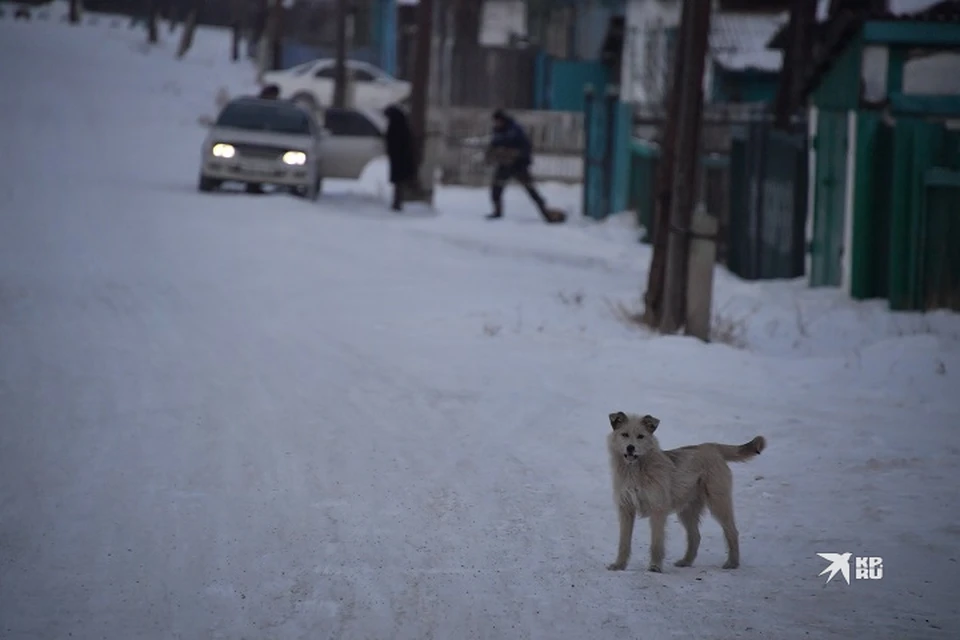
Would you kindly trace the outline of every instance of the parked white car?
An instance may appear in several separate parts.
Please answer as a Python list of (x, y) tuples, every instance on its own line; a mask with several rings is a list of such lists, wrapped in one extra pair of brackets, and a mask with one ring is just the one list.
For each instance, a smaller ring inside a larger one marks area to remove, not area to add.
[[(263, 76), (263, 83), (276, 85), (280, 90), (280, 97), (291, 100), (307, 108), (318, 109), (333, 104), (336, 60), (331, 58), (316, 60), (287, 69), (267, 72)], [(411, 84), (393, 77), (375, 66), (361, 61), (346, 60), (348, 77), (352, 83), (353, 107), (382, 111), (388, 105), (405, 101), (410, 96)]]
[(320, 194), (323, 178), (358, 179), (370, 161), (384, 154), (385, 117), (377, 112), (353, 109), (327, 109), (323, 114), (323, 126), (318, 123), (314, 113), (287, 101), (252, 98), (236, 98), (224, 106), (202, 144), (200, 173), (198, 186), (201, 191), (213, 191), (226, 182), (239, 182), (252, 189), (267, 184), (288, 188), (307, 199), (314, 199)]

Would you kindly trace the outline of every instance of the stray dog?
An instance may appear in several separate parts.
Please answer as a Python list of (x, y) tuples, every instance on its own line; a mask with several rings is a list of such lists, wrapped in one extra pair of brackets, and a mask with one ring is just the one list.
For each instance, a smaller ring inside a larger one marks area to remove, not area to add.
[(732, 495), (732, 474), (727, 463), (746, 461), (763, 452), (767, 441), (760, 435), (744, 445), (706, 443), (662, 451), (654, 434), (661, 420), (649, 415), (639, 416), (617, 412), (608, 415), (613, 430), (608, 437), (614, 496), (619, 516), (619, 542), (616, 560), (607, 567), (611, 570), (625, 570), (630, 557), (634, 524), (636, 517), (649, 517), (651, 529), (650, 571), (662, 573), (667, 515), (675, 512), (686, 530), (687, 546), (685, 555), (674, 564), (679, 567), (691, 566), (696, 557), (701, 539), (699, 525), (703, 507), (707, 507), (723, 528), (728, 554), (724, 569), (736, 569), (739, 565), (739, 540), (734, 518)]

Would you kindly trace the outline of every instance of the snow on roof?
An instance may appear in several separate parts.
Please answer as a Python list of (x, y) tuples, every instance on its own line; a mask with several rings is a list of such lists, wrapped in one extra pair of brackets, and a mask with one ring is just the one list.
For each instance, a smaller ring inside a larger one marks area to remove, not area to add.
[[(888, 6), (890, 13), (897, 15), (910, 14), (922, 11), (940, 2), (940, 0), (888, 0)], [(829, 7), (832, 0), (818, 0), (816, 19), (820, 22), (825, 21), (828, 17)]]
[(767, 71), (778, 71), (782, 64), (782, 51), (768, 49), (767, 44), (776, 33), (789, 19), (789, 12), (764, 14), (724, 12), (718, 12), (713, 15), (710, 42), (711, 53), (715, 62), (728, 69), (741, 70), (752, 68)]
[(940, 0), (889, 0), (888, 6), (891, 13), (895, 15), (910, 14), (916, 13), (924, 10), (940, 2)]

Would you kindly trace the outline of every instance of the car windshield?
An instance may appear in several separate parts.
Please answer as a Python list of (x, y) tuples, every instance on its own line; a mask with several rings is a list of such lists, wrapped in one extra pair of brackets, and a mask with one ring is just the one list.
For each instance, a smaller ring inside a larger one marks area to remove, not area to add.
[(308, 116), (299, 109), (291, 105), (280, 102), (260, 102), (254, 103), (247, 102), (243, 103), (233, 103), (226, 106), (220, 114), (215, 126), (253, 131), (264, 131), (288, 134), (310, 134), (310, 128)]

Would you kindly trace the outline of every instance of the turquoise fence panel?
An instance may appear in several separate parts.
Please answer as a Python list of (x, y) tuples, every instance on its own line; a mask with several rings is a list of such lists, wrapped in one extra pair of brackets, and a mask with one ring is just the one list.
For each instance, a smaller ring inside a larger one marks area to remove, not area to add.
[(627, 203), (630, 179), (630, 160), (632, 133), (632, 124), (633, 110), (632, 105), (617, 100), (612, 108), (613, 112), (614, 124), (612, 136), (614, 142), (613, 173), (611, 189), (611, 212), (615, 213), (624, 211), (628, 209)]
[(565, 60), (548, 57), (544, 64), (543, 82), (544, 108), (549, 110), (566, 111), (581, 111), (585, 110), (584, 91), (586, 86), (603, 87), (607, 85), (608, 69), (598, 61)]
[(588, 85), (584, 98), (584, 125), (586, 136), (583, 160), (583, 214), (594, 219), (602, 219), (616, 212), (625, 210), (629, 193), (630, 143), (629, 129), (632, 114), (630, 106), (620, 102), (618, 93), (614, 90), (596, 91)]
[(388, 74), (396, 75), (397, 59), (397, 13), (396, 0), (377, 0), (377, 5), (373, 22), (375, 31), (373, 39), (379, 54), (379, 67)]

